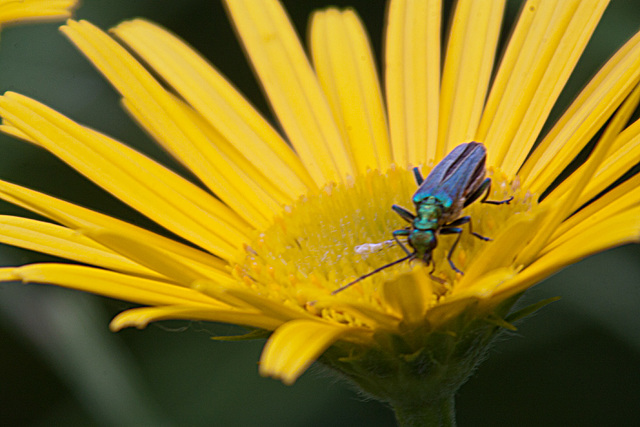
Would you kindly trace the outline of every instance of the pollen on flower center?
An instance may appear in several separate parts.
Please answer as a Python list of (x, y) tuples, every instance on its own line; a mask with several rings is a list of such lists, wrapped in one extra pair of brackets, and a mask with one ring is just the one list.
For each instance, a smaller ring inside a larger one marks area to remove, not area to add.
[[(395, 168), (384, 174), (373, 172), (346, 183), (329, 186), (315, 194), (305, 196), (278, 218), (271, 227), (260, 234), (247, 248), (245, 260), (236, 270), (250, 286), (262, 295), (302, 307), (319, 298), (324, 298), (338, 288), (375, 269), (407, 255), (392, 239), (392, 231), (410, 226), (390, 206), (398, 204), (413, 212), (412, 196), (418, 188), (412, 172)], [(489, 238), (493, 237), (512, 215), (531, 209), (534, 202), (519, 186), (516, 179), (511, 183), (500, 173), (488, 171), (493, 180), (490, 200), (502, 200), (514, 196), (511, 204), (497, 205), (483, 204), (478, 201), (465, 208), (462, 215), (470, 215), (473, 231)], [(411, 269), (413, 264), (422, 262), (414, 259), (383, 270), (336, 295), (370, 299), (381, 283)], [(447, 254), (458, 235), (439, 235), (437, 248), (433, 252), (434, 276), (442, 279), (442, 296), (454, 285), (457, 277), (447, 261)], [(484, 245), (492, 244), (470, 235), (467, 225), (463, 225), (462, 236), (452, 256), (452, 261), (463, 271), (472, 261), (475, 255)]]

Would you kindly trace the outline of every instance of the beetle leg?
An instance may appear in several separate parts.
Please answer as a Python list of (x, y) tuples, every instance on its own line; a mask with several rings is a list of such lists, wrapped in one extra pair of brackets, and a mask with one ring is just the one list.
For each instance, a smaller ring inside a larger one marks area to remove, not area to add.
[(480, 239), (486, 241), (491, 241), (492, 239), (481, 235), (473, 231), (472, 228), (471, 217), (469, 216), (459, 218), (451, 223), (445, 225), (440, 231), (441, 234), (452, 234), (457, 232), (447, 232), (446, 230), (450, 227), (457, 227), (469, 223), (469, 230), (471, 234)]
[(392, 205), (392, 209), (406, 221), (410, 223), (414, 221), (415, 217), (415, 215), (409, 211), (402, 207), (397, 205)]
[[(458, 234), (458, 236), (448, 253), (447, 259), (452, 269), (463, 276), (464, 273), (456, 267), (451, 258), (454, 251), (461, 237), (462, 229), (458, 227), (450, 227), (449, 229), (447, 225), (447, 228), (443, 228), (440, 230), (440, 234)], [(468, 218), (467, 221), (468, 222), (470, 218), (468, 217), (463, 217), (458, 220), (454, 221), (454, 223), (466, 218)]]
[(471, 217), (469, 216), (458, 218), (458, 219), (444, 226), (440, 230), (440, 234), (444, 235), (449, 234), (459, 234), (455, 241), (448, 253), (447, 258), (453, 270), (461, 274), (465, 274), (455, 266), (451, 258), (454, 251), (462, 235), (462, 230), (459, 226), (466, 224), (469, 224), (469, 232), (476, 237), (482, 240), (486, 241), (490, 241), (491, 239), (487, 237), (481, 235), (475, 232), (473, 232), (472, 228)]
[(479, 202), (483, 203), (497, 205), (504, 204), (508, 204), (512, 201), (514, 197), (512, 196), (504, 200), (500, 201), (493, 201), (487, 200), (488, 197), (490, 193), (491, 185), (491, 180), (490, 178), (486, 178), (482, 185), (486, 185), (487, 189), (485, 194), (481, 201)]
[(491, 185), (491, 178), (486, 178), (478, 188), (465, 200), (464, 207), (465, 207), (477, 200), (484, 192), (484, 197), (480, 201), (480, 203), (493, 204), (493, 205), (508, 204), (513, 200), (513, 196), (501, 201), (495, 201), (487, 200), (490, 193)]
[[(485, 191), (487, 195), (489, 194), (491, 185), (491, 178), (486, 178), (478, 188), (472, 193), (469, 196), (465, 201), (463, 207), (465, 207), (476, 201)], [(485, 197), (486, 199), (486, 194)]]
[(414, 254), (410, 252), (406, 247), (398, 238), (398, 236), (408, 236), (410, 232), (410, 231), (407, 227), (406, 229), (398, 230), (393, 231), (392, 234), (394, 239), (407, 255), (411, 255)]
[(424, 179), (418, 167), (414, 167), (413, 170), (415, 179), (419, 187), (424, 181)]
[(432, 268), (430, 272), (429, 273), (430, 278), (435, 281), (441, 284), (445, 284), (446, 282), (445, 280), (439, 277), (433, 275), (434, 272), (436, 267), (434, 262), (432, 262)]

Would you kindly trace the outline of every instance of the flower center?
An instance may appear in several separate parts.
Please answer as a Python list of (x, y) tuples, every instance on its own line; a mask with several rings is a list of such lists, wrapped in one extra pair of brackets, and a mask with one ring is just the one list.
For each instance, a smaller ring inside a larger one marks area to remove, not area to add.
[[(246, 257), (239, 270), (259, 293), (290, 302), (303, 307), (320, 297), (326, 298), (331, 292), (378, 268), (406, 256), (406, 252), (393, 239), (392, 232), (412, 226), (390, 208), (394, 203), (415, 214), (412, 198), (418, 187), (411, 171), (391, 169), (385, 175), (375, 171), (343, 184), (331, 185), (316, 193), (302, 197), (247, 247)], [(472, 262), (475, 254), (490, 242), (471, 235), (469, 225), (476, 234), (492, 239), (510, 217), (517, 213), (530, 210), (535, 201), (519, 187), (517, 179), (510, 184), (501, 173), (488, 171), (493, 183), (488, 200), (501, 201), (513, 196), (513, 200), (509, 204), (493, 205), (476, 201), (464, 209), (460, 216), (470, 216), (470, 224), (460, 224), (461, 234), (436, 234), (437, 246), (432, 252), (433, 278), (441, 285), (441, 296), (446, 294), (455, 285), (458, 275), (450, 266), (448, 255), (456, 239), (460, 239), (450, 258), (456, 267), (462, 271)], [(381, 283), (411, 269), (413, 264), (424, 262), (414, 258), (386, 268), (336, 294), (341, 296), (351, 294), (358, 297), (376, 292)], [(406, 249), (413, 252), (405, 237), (399, 237)]]

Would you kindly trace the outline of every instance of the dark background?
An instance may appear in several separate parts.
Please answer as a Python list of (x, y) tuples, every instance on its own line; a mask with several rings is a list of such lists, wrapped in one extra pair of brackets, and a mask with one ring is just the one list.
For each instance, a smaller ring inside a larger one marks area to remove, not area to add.
[[(257, 365), (263, 342), (220, 343), (209, 337), (240, 332), (233, 326), (195, 322), (162, 322), (141, 331), (128, 329), (113, 335), (108, 329), (108, 321), (130, 304), (66, 290), (40, 285), (0, 284), (0, 425), (194, 425), (239, 426), (262, 425), (307, 426), (336, 425), (394, 425), (392, 412), (378, 403), (364, 400), (342, 383), (316, 368), (308, 372), (292, 387), (258, 376)], [(497, 344), (486, 362), (458, 394), (457, 409), (459, 426), (636, 426), (640, 413), (640, 246), (627, 246), (600, 254), (568, 268), (529, 291), (527, 298), (532, 301), (558, 295), (563, 297), (520, 325), (518, 331)], [(5, 28), (0, 37), (0, 91), (14, 90), (36, 98), (68, 116), (130, 144), (180, 172), (181, 168), (165, 155), (120, 109), (117, 94), (57, 30), (58, 23)], [(210, 0), (114, 0), (106, 1), (86, 0), (76, 15), (106, 29), (128, 18), (141, 16), (160, 23), (196, 47), (266, 114), (270, 113), (220, 4)], [(0, 177), (152, 228), (157, 228), (40, 149), (1, 135)], [(640, 27), (640, 1), (613, 1), (561, 99), (561, 107), (554, 110), (553, 121), (602, 63)], [(311, 10), (330, 5), (354, 6), (366, 24), (379, 57), (384, 11), (384, 1), (284, 1), (300, 33), (304, 35)], [(51, 258), (14, 248), (0, 247), (0, 265), (17, 265)], [(509, 2), (508, 22), (513, 22), (519, 2)], [(2, 214), (24, 214), (13, 206), (1, 204)]]

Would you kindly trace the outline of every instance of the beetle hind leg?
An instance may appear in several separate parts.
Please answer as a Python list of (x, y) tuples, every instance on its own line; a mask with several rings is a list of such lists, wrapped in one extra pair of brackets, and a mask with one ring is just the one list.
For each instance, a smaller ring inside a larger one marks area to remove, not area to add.
[(486, 178), (478, 188), (465, 200), (464, 207), (465, 207), (477, 200), (480, 196), (484, 195), (480, 201), (480, 203), (491, 204), (493, 205), (508, 204), (513, 200), (513, 195), (507, 199), (500, 201), (487, 200), (490, 193), (491, 187), (491, 178)]
[(452, 269), (456, 272), (462, 275), (464, 274), (461, 270), (456, 267), (451, 258), (453, 253), (459, 242), (462, 235), (462, 229), (455, 225), (461, 225), (470, 222), (470, 217), (463, 217), (453, 222), (440, 230), (440, 234), (459, 234), (448, 252), (447, 259)]

